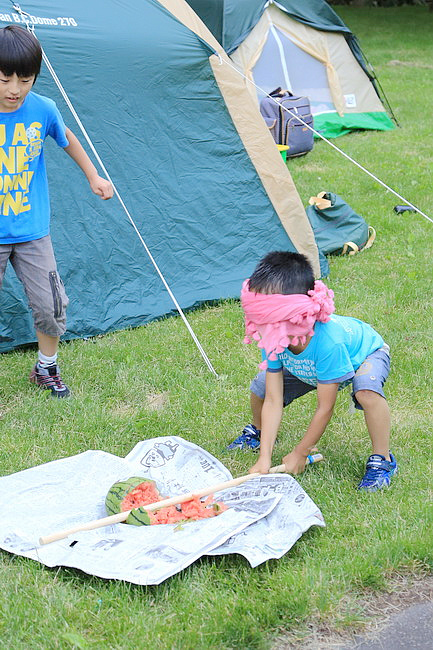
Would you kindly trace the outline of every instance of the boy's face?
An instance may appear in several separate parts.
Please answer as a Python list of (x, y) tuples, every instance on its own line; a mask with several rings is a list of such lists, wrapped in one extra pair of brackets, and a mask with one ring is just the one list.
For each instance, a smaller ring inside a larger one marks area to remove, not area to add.
[(35, 80), (35, 74), (28, 77), (18, 77), (16, 73), (10, 76), (6, 76), (3, 72), (0, 71), (0, 112), (12, 112), (17, 110), (21, 106), (32, 87)]

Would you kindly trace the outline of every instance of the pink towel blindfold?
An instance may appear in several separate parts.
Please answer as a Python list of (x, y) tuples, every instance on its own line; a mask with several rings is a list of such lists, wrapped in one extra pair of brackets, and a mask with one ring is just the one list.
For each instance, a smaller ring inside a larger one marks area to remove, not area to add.
[[(314, 335), (313, 325), (316, 321), (325, 322), (330, 321), (330, 316), (335, 310), (333, 298), (335, 293), (319, 280), (315, 282), (314, 289), (305, 294), (261, 294), (249, 290), (249, 278), (243, 282), (241, 294), (241, 302), (245, 317), (246, 336), (243, 342), (252, 343), (251, 338), (258, 342), (258, 348), (263, 348), (270, 360), (276, 360), (276, 354), (283, 352), (290, 344), (296, 345), (306, 343), (306, 337)], [(260, 368), (267, 368), (267, 361), (260, 363)]]

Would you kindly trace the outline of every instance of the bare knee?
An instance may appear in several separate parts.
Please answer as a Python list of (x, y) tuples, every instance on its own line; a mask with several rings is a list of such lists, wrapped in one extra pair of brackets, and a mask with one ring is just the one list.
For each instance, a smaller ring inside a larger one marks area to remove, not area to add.
[(364, 410), (377, 405), (380, 401), (384, 399), (381, 395), (373, 391), (365, 389), (361, 389), (355, 393), (355, 397), (358, 402), (363, 408)]
[(251, 403), (253, 403), (262, 406), (264, 402), (264, 397), (262, 397), (253, 392), (250, 392), (250, 399)]

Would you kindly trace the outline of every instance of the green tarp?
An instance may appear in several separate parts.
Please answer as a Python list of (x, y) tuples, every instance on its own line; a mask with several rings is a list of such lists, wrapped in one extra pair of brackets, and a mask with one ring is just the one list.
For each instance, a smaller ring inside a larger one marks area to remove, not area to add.
[[(340, 116), (336, 113), (325, 113), (314, 116), (314, 127), (319, 133), (324, 134), (329, 138), (335, 138), (349, 133), (355, 130), (372, 130), (385, 131), (395, 128), (391, 120), (386, 113), (382, 112), (360, 113), (347, 113), (343, 116)], [(314, 136), (319, 140), (319, 136)]]
[[(138, 228), (180, 305), (185, 309), (205, 301), (238, 296), (243, 279), (249, 275), (260, 256), (272, 249), (294, 249), (278, 218), (237, 133), (214, 78), (208, 59), (213, 50), (154, 0), (80, 0), (68, 1), (30, 0), (19, 5), (32, 16), (35, 32)], [(53, 141), (46, 140), (46, 154), (52, 206), (52, 235), (59, 267), (70, 301), (66, 339), (85, 337), (142, 324), (173, 311), (174, 306), (117, 198), (104, 202), (92, 194), (82, 173)], [(9, 266), (0, 296), (0, 352), (35, 340), (31, 316), (20, 284)], [(90, 150), (45, 66), (34, 90), (55, 100), (69, 126)], [(23, 23), (9, 1), (0, 0), (0, 25)]]

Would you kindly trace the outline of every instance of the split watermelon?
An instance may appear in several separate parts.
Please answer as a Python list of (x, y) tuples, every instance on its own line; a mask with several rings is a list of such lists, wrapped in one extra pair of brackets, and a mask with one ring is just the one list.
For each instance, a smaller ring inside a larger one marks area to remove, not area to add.
[(140, 477), (132, 477), (125, 480), (114, 483), (108, 492), (105, 503), (106, 509), (109, 515), (121, 512), (131, 511), (126, 520), (126, 524), (141, 525), (168, 524), (198, 520), (213, 517), (225, 511), (227, 507), (221, 502), (215, 502), (212, 494), (203, 502), (198, 496), (178, 506), (171, 506), (162, 508), (154, 512), (149, 512), (139, 506), (147, 505), (164, 499), (157, 489), (154, 481)]

